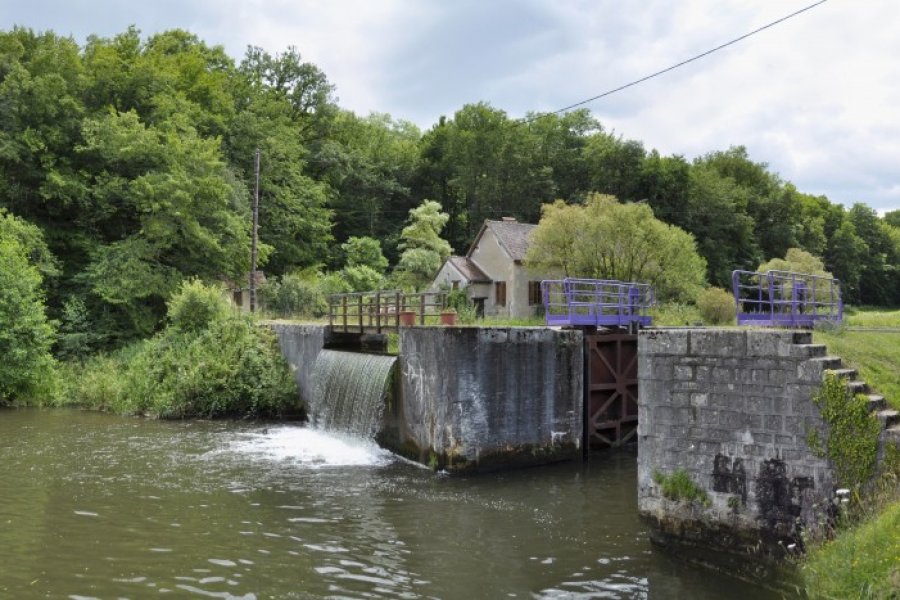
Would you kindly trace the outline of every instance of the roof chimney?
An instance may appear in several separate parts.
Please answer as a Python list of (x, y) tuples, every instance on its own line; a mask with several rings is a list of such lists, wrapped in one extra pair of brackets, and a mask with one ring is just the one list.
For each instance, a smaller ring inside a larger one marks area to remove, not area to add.
[(517, 222), (517, 219), (514, 217), (502, 217), (502, 221), (507, 222)]

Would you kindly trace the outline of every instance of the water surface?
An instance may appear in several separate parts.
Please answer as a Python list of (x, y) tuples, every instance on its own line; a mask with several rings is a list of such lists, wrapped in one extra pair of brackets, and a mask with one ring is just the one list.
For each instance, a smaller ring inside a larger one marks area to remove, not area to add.
[(719, 574), (697, 569), (653, 549), (636, 513), (636, 466), (634, 453), (608, 453), (586, 465), (571, 464), (468, 478), (443, 477), (402, 461), (366, 442), (332, 436), (296, 426), (214, 422), (158, 422), (76, 411), (0, 410), (0, 598), (462, 598), (769, 598), (769, 592)]

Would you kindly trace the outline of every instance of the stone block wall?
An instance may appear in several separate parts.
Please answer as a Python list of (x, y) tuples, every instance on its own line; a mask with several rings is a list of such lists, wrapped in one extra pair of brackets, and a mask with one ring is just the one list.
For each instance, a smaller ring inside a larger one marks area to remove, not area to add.
[(483, 470), (514, 465), (530, 465), (581, 457), (582, 429), (582, 335), (580, 331), (558, 331), (545, 328), (480, 328), (476, 327), (432, 328), (400, 328), (401, 397), (389, 407), (386, 445), (416, 460), (434, 463), (451, 471)]
[[(748, 547), (759, 541), (794, 543), (800, 525), (813, 526), (833, 499), (833, 473), (826, 460), (816, 456), (806, 444), (808, 428), (822, 429), (824, 423), (811, 397), (821, 385), (824, 371), (835, 360), (824, 356), (824, 347), (811, 344), (811, 333), (790, 331), (729, 329), (659, 329), (642, 331), (639, 337), (639, 388), (638, 465), (639, 511), (653, 523), (660, 540), (669, 535), (706, 546), (744, 544)], [(668, 475), (680, 470), (686, 470), (693, 482), (708, 493), (709, 506), (672, 501), (663, 497), (653, 473)]]

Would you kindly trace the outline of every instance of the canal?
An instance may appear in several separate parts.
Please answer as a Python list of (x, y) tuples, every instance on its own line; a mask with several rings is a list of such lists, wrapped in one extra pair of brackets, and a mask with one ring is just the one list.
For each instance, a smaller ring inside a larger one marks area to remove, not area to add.
[(753, 599), (780, 597), (724, 575), (698, 569), (653, 549), (636, 512), (636, 459), (633, 452), (599, 454), (589, 465), (570, 464), (467, 478), (444, 477), (405, 462), (362, 440), (344, 439), (297, 426), (225, 422), (159, 422), (72, 410), (0, 410), (0, 598), (367, 598), (711, 598)]

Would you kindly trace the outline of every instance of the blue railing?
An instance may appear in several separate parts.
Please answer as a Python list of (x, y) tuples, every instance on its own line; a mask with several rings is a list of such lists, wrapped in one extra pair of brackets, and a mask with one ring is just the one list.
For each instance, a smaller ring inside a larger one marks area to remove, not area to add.
[(768, 271), (764, 273), (736, 270), (732, 274), (733, 293), (736, 305), (737, 323), (743, 325), (796, 327), (812, 327), (820, 321), (841, 322), (843, 315), (843, 304), (839, 280), (829, 277), (784, 271)]
[(541, 286), (546, 323), (551, 326), (590, 326), (625, 327), (634, 324), (641, 326), (649, 326), (653, 320), (647, 313), (653, 302), (653, 295), (651, 285), (642, 283), (605, 280), (567, 278), (560, 280), (543, 280)]

